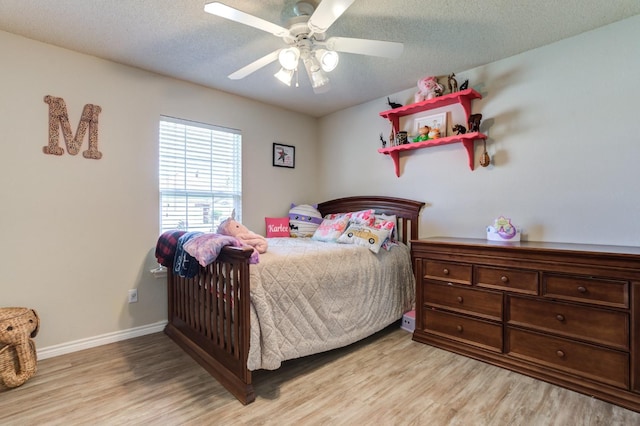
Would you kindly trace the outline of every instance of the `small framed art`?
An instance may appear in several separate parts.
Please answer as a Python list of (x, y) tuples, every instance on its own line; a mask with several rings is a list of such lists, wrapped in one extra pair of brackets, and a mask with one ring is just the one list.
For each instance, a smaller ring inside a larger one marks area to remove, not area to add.
[(273, 143), (273, 166), (291, 168), (295, 168), (295, 147), (293, 146), (285, 145), (277, 143)]
[(433, 129), (440, 129), (440, 137), (445, 137), (447, 132), (447, 113), (443, 111), (443, 113), (425, 116), (415, 118), (414, 125), (414, 130), (415, 134), (419, 134), (419, 129), (425, 126), (427, 126)]

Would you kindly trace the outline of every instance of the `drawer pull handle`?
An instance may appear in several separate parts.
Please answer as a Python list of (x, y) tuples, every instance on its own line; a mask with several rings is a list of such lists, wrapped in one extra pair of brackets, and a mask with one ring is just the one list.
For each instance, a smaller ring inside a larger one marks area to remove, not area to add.
[(459, 296), (456, 298), (459, 303), (463, 303), (463, 297), (461, 296)]
[(509, 282), (509, 278), (507, 276), (503, 276), (502, 275), (501, 280), (503, 283), (507, 283)]
[(559, 314), (555, 316), (557, 317), (556, 318), (557, 320), (562, 322), (565, 321), (565, 317), (563, 315)]
[(456, 327), (458, 332), (462, 332), (463, 330), (463, 329), (462, 325), (457, 325), (457, 327)]
[(557, 356), (561, 358), (564, 358), (565, 357), (565, 353), (561, 350), (557, 350), (556, 353)]
[(449, 275), (449, 270), (446, 268), (443, 269), (443, 274), (445, 275)]
[(580, 286), (577, 288), (578, 292), (582, 293), (586, 293), (587, 290), (586, 287), (582, 286)]

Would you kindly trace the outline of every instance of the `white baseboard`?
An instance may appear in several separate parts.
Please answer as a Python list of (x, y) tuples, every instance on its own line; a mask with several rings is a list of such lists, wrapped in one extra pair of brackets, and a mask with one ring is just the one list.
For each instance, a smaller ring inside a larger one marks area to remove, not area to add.
[(37, 358), (40, 360), (54, 357), (115, 342), (129, 339), (145, 335), (163, 331), (164, 328), (168, 321), (162, 321), (152, 324), (105, 334), (47, 347), (41, 349), (37, 349)]

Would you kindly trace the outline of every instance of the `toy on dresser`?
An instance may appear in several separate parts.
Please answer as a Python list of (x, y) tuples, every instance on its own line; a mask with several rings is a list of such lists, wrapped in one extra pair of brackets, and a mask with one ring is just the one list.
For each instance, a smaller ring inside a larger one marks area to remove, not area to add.
[(501, 216), (496, 219), (495, 220), (493, 225), (487, 227), (487, 240), (494, 241), (507, 241), (520, 242), (521, 230), (512, 224), (511, 219)]

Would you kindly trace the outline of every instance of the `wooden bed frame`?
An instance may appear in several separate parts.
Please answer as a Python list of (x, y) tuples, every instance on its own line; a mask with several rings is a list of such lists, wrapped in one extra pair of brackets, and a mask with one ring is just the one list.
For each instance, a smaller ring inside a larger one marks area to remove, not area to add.
[[(175, 276), (168, 267), (168, 322), (164, 332), (245, 405), (255, 400), (251, 371), (247, 369), (250, 338), (250, 283), (249, 260), (253, 250), (226, 246), (213, 264), (200, 268), (198, 275), (192, 279)], [(400, 198), (373, 196), (360, 196), (336, 199), (318, 204), (318, 209), (323, 216), (327, 214), (373, 209), (378, 212), (398, 217), (397, 230), (398, 240), (408, 243), (412, 239), (418, 239), (419, 215), (424, 203)]]

